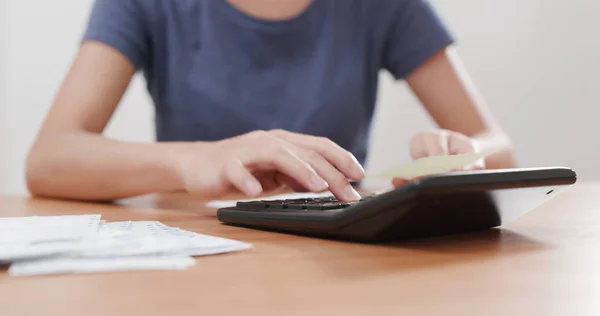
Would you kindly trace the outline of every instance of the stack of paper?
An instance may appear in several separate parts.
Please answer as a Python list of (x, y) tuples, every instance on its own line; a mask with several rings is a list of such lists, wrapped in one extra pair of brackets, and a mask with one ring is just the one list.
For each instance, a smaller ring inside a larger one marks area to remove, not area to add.
[(210, 255), (242, 250), (250, 248), (250, 244), (223, 238), (203, 235), (162, 224), (154, 221), (104, 222), (100, 220), (100, 215), (79, 215), (74, 216), (23, 217), (19, 218), (0, 218), (0, 264), (9, 265), (9, 274), (13, 276), (110, 271), (184, 269), (195, 264), (194, 256)]

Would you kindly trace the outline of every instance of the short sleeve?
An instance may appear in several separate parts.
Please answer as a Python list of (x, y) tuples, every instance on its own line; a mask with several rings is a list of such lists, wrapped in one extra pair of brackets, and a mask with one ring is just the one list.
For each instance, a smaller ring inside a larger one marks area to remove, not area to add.
[(147, 62), (149, 50), (148, 45), (148, 35), (144, 12), (136, 0), (95, 0), (91, 12), (86, 30), (83, 37), (83, 41), (87, 41), (92, 40), (104, 43), (119, 51), (131, 61), (137, 70), (144, 66)]
[(454, 39), (444, 24), (428, 2), (428, 0), (403, 0), (396, 10), (392, 17), (386, 37), (383, 65), (396, 79), (403, 79), (437, 53), (449, 45), (453, 43)]

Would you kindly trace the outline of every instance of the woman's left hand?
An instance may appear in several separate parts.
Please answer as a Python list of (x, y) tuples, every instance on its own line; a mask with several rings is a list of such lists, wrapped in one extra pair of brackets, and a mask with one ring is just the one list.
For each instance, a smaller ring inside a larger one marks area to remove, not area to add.
[[(477, 144), (475, 140), (460, 133), (447, 130), (437, 130), (435, 131), (420, 133), (414, 136), (410, 145), (410, 150), (412, 159), (417, 159), (431, 156), (452, 155), (472, 153), (478, 151)], [(462, 170), (468, 170), (485, 169), (485, 160), (481, 159), (472, 165), (465, 166)], [(394, 178), (393, 185), (397, 187), (407, 183), (413, 179), (406, 179)]]

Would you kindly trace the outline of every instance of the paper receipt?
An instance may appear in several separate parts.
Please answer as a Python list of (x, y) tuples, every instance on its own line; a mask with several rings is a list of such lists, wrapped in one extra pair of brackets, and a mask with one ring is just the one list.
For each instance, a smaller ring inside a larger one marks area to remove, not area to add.
[(477, 161), (494, 153), (496, 151), (485, 151), (481, 152), (455, 155), (433, 156), (423, 158), (414, 160), (399, 167), (393, 168), (383, 172), (370, 175), (369, 178), (400, 178), (409, 179), (458, 170), (462, 169), (466, 166), (476, 163)]

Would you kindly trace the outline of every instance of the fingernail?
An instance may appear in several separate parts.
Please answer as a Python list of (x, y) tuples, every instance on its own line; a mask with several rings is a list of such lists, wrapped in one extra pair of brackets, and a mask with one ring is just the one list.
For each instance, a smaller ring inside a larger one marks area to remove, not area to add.
[(363, 169), (362, 165), (358, 164), (358, 172), (357, 177), (358, 175), (357, 179), (358, 178), (357, 180), (362, 180), (365, 176), (366, 174), (364, 168)]
[(356, 168), (360, 177), (363, 177), (365, 175), (365, 171), (363, 167), (360, 163), (355, 156), (352, 156), (353, 160), (355, 163)]
[(314, 175), (311, 175), (310, 182), (313, 190), (320, 191), (326, 190), (328, 187), (328, 183), (316, 174), (312, 174)]
[(344, 191), (344, 195), (345, 195), (347, 200), (354, 201), (360, 200), (361, 198), (360, 194), (350, 185), (347, 185)]

